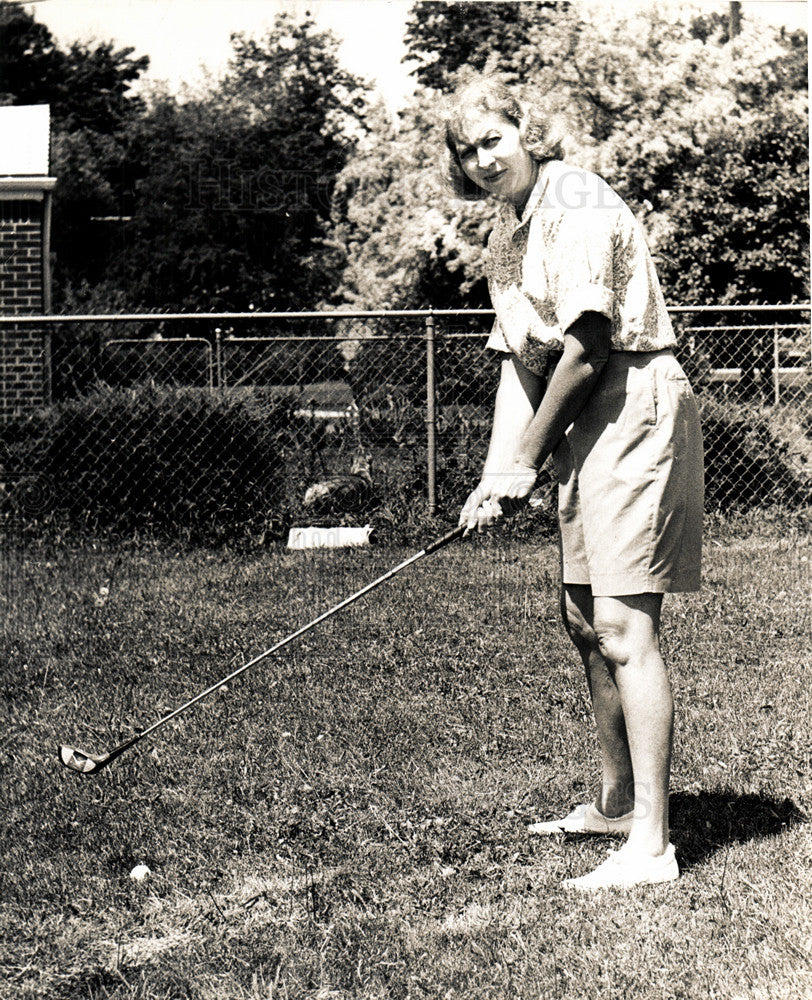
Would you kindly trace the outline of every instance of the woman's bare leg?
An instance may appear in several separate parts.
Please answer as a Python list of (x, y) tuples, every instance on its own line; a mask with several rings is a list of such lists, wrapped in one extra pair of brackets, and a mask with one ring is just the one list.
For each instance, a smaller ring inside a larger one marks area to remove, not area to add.
[(615, 683), (621, 705), (634, 779), (634, 815), (627, 849), (654, 856), (661, 855), (669, 844), (668, 802), (673, 734), (674, 705), (668, 676), (659, 648), (659, 627), (662, 599), (661, 594), (642, 594), (626, 597), (598, 597), (593, 599), (593, 624), (600, 653)]
[(584, 663), (601, 750), (602, 765), (601, 788), (596, 800), (597, 807), (605, 815), (613, 818), (629, 812), (634, 808), (634, 777), (628, 739), (620, 695), (606, 662), (600, 652), (593, 624), (593, 600), (591, 588), (585, 585), (565, 585), (562, 591), (562, 613), (566, 628)]

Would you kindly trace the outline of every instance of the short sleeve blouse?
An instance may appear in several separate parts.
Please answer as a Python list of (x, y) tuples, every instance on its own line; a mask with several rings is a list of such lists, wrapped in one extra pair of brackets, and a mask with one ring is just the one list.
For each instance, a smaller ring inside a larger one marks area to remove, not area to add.
[(636, 352), (655, 351), (675, 346), (676, 340), (655, 270), (641, 227), (628, 207), (604, 180), (595, 174), (557, 161), (549, 161), (541, 170), (521, 219), (517, 219), (512, 204), (503, 204), (489, 240), (487, 272), (490, 295), (497, 318), (487, 346), (499, 351), (513, 353), (532, 371), (543, 373), (549, 354), (563, 349), (564, 333), (583, 313), (595, 311), (611, 320), (611, 349)]

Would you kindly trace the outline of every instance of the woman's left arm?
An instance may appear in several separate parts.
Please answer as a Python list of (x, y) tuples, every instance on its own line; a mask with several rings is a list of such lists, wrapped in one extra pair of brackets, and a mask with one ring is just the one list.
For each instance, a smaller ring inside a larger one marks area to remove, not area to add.
[(498, 503), (504, 499), (519, 500), (527, 498), (532, 491), (535, 473), (554, 450), (585, 405), (609, 356), (611, 332), (610, 320), (598, 313), (588, 312), (581, 315), (565, 332), (563, 353), (549, 381), (547, 388), (532, 420), (522, 436), (517, 448), (513, 475), (501, 475), (494, 483), (489, 500), (496, 501), (503, 512), (511, 506)]
[(529, 467), (538, 469), (553, 451), (585, 405), (609, 356), (611, 331), (610, 321), (602, 315), (594, 312), (588, 312), (581, 315), (565, 333), (563, 354), (550, 379), (545, 393), (531, 423), (523, 435), (517, 453), (517, 461)]

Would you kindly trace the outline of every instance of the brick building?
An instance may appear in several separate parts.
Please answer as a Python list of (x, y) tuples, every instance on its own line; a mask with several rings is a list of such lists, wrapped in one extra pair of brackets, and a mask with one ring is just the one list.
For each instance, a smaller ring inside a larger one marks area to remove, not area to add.
[[(49, 107), (45, 105), (0, 107), (0, 315), (40, 315), (50, 311), (50, 229), (52, 192), (56, 181), (50, 174), (50, 146)], [(2, 324), (0, 328), (0, 422), (22, 415), (50, 400), (47, 330), (31, 324)]]

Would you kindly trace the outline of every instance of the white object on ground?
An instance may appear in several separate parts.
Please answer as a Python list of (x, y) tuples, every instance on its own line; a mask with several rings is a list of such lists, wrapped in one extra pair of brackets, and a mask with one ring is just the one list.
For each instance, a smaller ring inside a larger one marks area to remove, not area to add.
[(322, 527), (316, 526), (291, 528), (288, 537), (287, 548), (297, 550), (320, 548), (360, 547), (368, 545), (371, 532), (371, 525), (366, 525), (362, 527)]
[(138, 864), (130, 871), (130, 878), (139, 881), (141, 881), (151, 874), (150, 868), (143, 864)]

